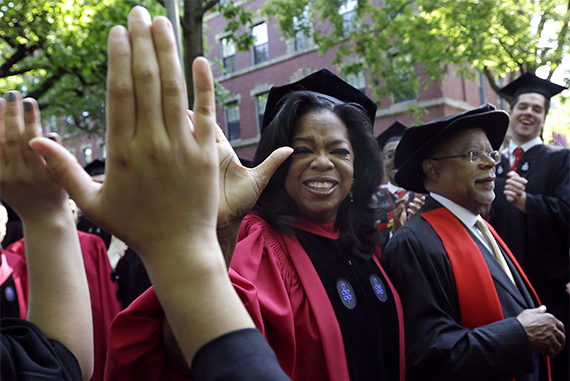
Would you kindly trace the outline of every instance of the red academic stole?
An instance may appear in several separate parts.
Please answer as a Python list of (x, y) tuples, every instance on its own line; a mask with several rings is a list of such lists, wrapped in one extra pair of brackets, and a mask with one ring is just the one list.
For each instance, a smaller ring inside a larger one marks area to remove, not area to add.
[[(445, 206), (420, 215), (430, 224), (441, 240), (449, 258), (454, 275), (459, 302), (462, 325), (471, 329), (504, 319), (500, 303), (491, 274), (478, 246), (458, 219)], [(492, 234), (510, 258), (538, 304), (540, 304), (539, 298), (515, 258), (505, 243), (498, 235), (492, 226), (487, 223)], [(549, 358), (546, 357), (549, 380), (551, 379)]]

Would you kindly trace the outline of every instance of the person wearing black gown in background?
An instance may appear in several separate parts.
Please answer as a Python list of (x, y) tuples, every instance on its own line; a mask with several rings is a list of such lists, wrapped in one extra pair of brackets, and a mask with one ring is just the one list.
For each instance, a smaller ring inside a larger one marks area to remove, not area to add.
[[(526, 273), (548, 311), (563, 322), (568, 333), (570, 326), (570, 296), (566, 290), (566, 285), (570, 280), (570, 263), (569, 259), (570, 241), (570, 149), (544, 145), (541, 136), (551, 97), (562, 91), (562, 87), (528, 72), (500, 90), (501, 94), (511, 97), (510, 126), (512, 137), (508, 148), (502, 152), (502, 159), (497, 168), (496, 197), (492, 205), (489, 221), (508, 245)], [(566, 381), (570, 379), (568, 342), (565, 348), (552, 362), (553, 381)], [(517, 152), (521, 151), (520, 160), (516, 160)]]

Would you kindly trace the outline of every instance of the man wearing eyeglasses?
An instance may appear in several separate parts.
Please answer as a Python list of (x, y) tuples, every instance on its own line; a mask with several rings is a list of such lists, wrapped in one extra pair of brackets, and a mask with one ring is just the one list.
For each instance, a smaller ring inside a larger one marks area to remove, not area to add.
[[(501, 94), (510, 98), (510, 127), (512, 138), (497, 169), (496, 198), (493, 203), (489, 220), (510, 248), (533, 284), (539, 296), (550, 312), (564, 323), (568, 331), (570, 326), (570, 296), (566, 290), (566, 285), (570, 280), (570, 152), (567, 148), (545, 145), (541, 138), (546, 116), (550, 105), (550, 98), (566, 88), (527, 72), (500, 90)], [(570, 357), (568, 345), (552, 362), (552, 381), (570, 381)]]
[(396, 180), (401, 186), (416, 192), (429, 194), (424, 206), (390, 239), (383, 255), (383, 265), (399, 292), (404, 309), (405, 323), (407, 380), (548, 380), (548, 356), (554, 356), (563, 348), (565, 341), (564, 326), (542, 306), (531, 285), (510, 251), (491, 226), (482, 219), (479, 213), (494, 200), (495, 169), (501, 155), (497, 151), (502, 142), (509, 123), (509, 115), (488, 104), (476, 109), (438, 119), (406, 130), (396, 151), (395, 164), (398, 169)]

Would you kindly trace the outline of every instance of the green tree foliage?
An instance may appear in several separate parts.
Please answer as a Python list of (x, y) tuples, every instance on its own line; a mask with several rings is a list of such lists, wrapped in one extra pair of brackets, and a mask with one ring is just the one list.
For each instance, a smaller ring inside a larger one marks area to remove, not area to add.
[(565, 103), (563, 100), (557, 108), (551, 108), (545, 122), (543, 133), (543, 138), (546, 144), (553, 144), (553, 133), (565, 136), (567, 144), (570, 148), (570, 102), (567, 98)]
[[(245, 1), (236, 2), (231, 0), (178, 0), (182, 3), (180, 21), (183, 38), (183, 59), (187, 84), (192, 84), (192, 72), (191, 68), (193, 60), (198, 56), (203, 56), (205, 52), (204, 45), (204, 32), (203, 19), (207, 12), (212, 11), (218, 12), (228, 21), (225, 30), (226, 32), (230, 32), (236, 43), (236, 48), (243, 51), (249, 49), (253, 42), (251, 35), (247, 33), (238, 34), (237, 32), (240, 26), (249, 24), (253, 16), (253, 12), (240, 5), (249, 2)], [(187, 87), (188, 101), (191, 106), (193, 102), (193, 89), (191, 85)], [(224, 92), (217, 86), (218, 94), (222, 94)], [(162, 3), (166, 0), (158, 0)]]
[[(269, 0), (263, 7), (264, 14), (277, 20), (284, 34), (291, 38), (298, 32), (311, 33), (322, 55), (336, 48), (335, 65), (350, 62), (347, 57), (356, 56), (362, 60), (343, 67), (346, 73), (354, 72), (363, 66), (369, 83), (374, 89), (376, 100), (391, 94), (414, 97), (420, 88), (441, 79), (453, 69), (457, 75), (473, 76), (474, 70), (486, 73), (494, 89), (500, 88), (495, 79), (520, 71), (525, 72), (546, 65), (551, 75), (561, 62), (563, 55), (568, 54), (570, 37), (568, 26), (570, 19), (570, 1), (564, 0), (357, 0), (351, 17), (339, 13), (339, 7), (350, 5), (351, 1), (341, 0)], [(301, 26), (299, 22), (293, 22), (294, 17), (299, 18), (308, 6), (311, 11), (313, 19)], [(570, 85), (570, 75), (566, 79)], [(555, 33), (546, 34), (547, 30)]]
[[(64, 116), (69, 128), (67, 132), (80, 130), (94, 132), (101, 128), (104, 120), (104, 110), (107, 55), (107, 35), (113, 25), (125, 23), (127, 15), (131, 7), (145, 1), (117, 0), (64, 0), (56, 1), (34, 0), (19, 1), (9, 0), (0, 0), (0, 50), (2, 54), (0, 65), (0, 93), (17, 88), (26, 95), (38, 99), (44, 119), (48, 120)], [(154, 1), (148, 1), (145, 5), (156, 12), (160, 11), (161, 6)]]
[[(144, 5), (153, 16), (166, 14), (164, 7), (165, 0), (0, 0), (0, 94), (12, 89), (19, 89), (24, 95), (38, 99), (44, 120), (56, 120), (63, 117), (67, 124), (67, 133), (100, 133), (104, 126), (105, 91), (107, 63), (107, 35), (113, 25), (125, 24), (129, 10), (135, 5)], [(227, 31), (236, 32), (239, 25), (247, 24), (253, 13), (228, 0), (178, 0), (180, 5), (180, 22), (187, 82), (191, 83), (191, 63), (196, 56), (204, 55), (202, 21), (206, 12), (216, 10), (229, 20)], [(234, 34), (239, 49), (247, 49), (251, 43), (251, 36)], [(188, 86), (189, 103), (193, 100), (192, 86)]]

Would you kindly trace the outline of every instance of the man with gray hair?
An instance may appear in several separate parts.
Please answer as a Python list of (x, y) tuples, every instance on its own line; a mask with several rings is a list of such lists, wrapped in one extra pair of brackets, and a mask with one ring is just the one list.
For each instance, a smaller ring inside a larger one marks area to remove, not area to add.
[(488, 104), (475, 109), (406, 129), (396, 152), (395, 164), (398, 169), (396, 180), (400, 185), (412, 191), (429, 194), (425, 204), (390, 240), (383, 255), (383, 265), (399, 292), (405, 310), (407, 380), (549, 380), (548, 356), (554, 356), (563, 348), (565, 341), (564, 325), (542, 307), (531, 285), (510, 251), (491, 226), (480, 217), (481, 210), (494, 200), (495, 167), (500, 160), (499, 149), (509, 124), (509, 115)]

